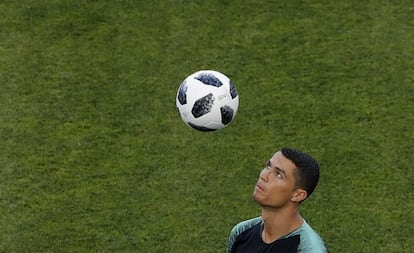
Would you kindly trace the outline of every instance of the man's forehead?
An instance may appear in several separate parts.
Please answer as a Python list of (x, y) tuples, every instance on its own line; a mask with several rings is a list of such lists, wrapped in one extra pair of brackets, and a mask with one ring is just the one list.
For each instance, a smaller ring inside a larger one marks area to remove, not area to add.
[(281, 151), (279, 151), (275, 153), (269, 161), (272, 166), (276, 166), (286, 170), (291, 170), (296, 168), (295, 164), (290, 160), (284, 156), (283, 155)]

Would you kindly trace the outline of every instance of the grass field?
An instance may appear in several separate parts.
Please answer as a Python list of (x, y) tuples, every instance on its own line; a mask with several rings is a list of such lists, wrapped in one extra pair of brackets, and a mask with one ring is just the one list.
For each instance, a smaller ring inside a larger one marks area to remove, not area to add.
[[(414, 5), (412, 1), (248, 1), (209, 0), (203, 1), (132, 1), (2, 0), (0, 4), (0, 182), (0, 252), (224, 252), (230, 229), (239, 221), (260, 215), (260, 208), (251, 201), (251, 194), (259, 172), (268, 158), (282, 146), (296, 147), (312, 154), (320, 161), (322, 172), (319, 186), (302, 208), (302, 214), (325, 240), (331, 252), (412, 252), (414, 247), (414, 35)], [(176, 90), (186, 76), (200, 69), (215, 69), (228, 75), (236, 85), (240, 98), (240, 106), (235, 121), (226, 129), (211, 133), (196, 132), (183, 124), (175, 107)]]

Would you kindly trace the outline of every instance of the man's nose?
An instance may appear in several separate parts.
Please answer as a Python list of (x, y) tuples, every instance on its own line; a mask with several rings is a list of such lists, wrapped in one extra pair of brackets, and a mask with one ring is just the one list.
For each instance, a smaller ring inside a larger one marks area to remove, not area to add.
[(260, 173), (259, 178), (264, 181), (267, 182), (268, 174), (268, 172), (266, 168), (263, 168), (261, 172)]

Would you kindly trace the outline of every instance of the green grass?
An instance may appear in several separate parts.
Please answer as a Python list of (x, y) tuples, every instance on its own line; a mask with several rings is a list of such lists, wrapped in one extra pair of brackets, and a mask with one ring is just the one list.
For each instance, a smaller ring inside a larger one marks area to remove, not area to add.
[[(414, 244), (414, 190), (413, 186), (414, 116), (414, 6), (411, 1), (292, 1), (287, 2), (264, 1), (129, 1), (4, 0), (0, 4), (0, 246), (0, 252), (224, 252), (230, 228), (237, 222), (260, 214), (260, 208), (251, 201), (251, 192), (264, 161), (282, 146), (292, 146), (311, 153), (320, 161), (322, 168), (321, 181), (315, 193), (302, 207), (302, 213), (326, 241), (331, 252), (411, 252)], [(197, 132), (183, 125), (175, 107), (176, 90), (185, 76), (200, 69), (215, 69), (227, 74), (236, 84), (240, 97), (240, 107), (235, 121), (226, 129), (212, 133)]]

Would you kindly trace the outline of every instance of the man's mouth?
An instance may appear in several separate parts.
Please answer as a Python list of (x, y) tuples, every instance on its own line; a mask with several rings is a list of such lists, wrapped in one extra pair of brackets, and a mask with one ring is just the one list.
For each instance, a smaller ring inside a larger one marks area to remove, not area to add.
[(264, 191), (263, 187), (262, 187), (258, 184), (257, 183), (255, 187), (257, 190)]

